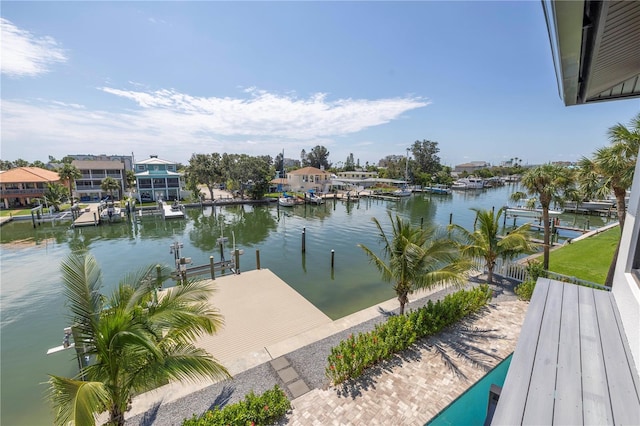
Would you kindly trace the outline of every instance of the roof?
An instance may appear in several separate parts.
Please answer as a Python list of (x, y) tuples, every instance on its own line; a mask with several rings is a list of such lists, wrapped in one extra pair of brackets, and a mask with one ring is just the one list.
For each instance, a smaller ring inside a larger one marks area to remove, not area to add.
[(640, 394), (638, 377), (612, 292), (539, 278), (524, 321), (492, 422), (493, 425), (534, 424), (640, 424)]
[(268, 183), (275, 184), (280, 184), (284, 185), (288, 184), (288, 180), (285, 178), (274, 178)]
[(288, 174), (297, 175), (313, 175), (326, 174), (330, 174), (330, 172), (321, 170), (317, 168), (313, 167), (306, 167), (299, 169), (288, 172)]
[(116, 170), (122, 170), (126, 167), (122, 161), (92, 160), (73, 160), (71, 164), (77, 168), (81, 170), (93, 169)]
[(172, 176), (179, 177), (183, 175), (179, 172), (175, 172), (163, 170), (164, 171), (152, 171), (154, 172), (147, 171), (136, 173), (135, 172), (135, 177), (153, 177), (168, 176)]
[(160, 159), (156, 157), (152, 157), (147, 159), (139, 161), (136, 161), (135, 165), (139, 164), (154, 165), (154, 164), (161, 165), (174, 165), (178, 163), (161, 159)]
[(588, 0), (566, 1), (554, 1), (544, 0), (542, 3), (546, 18), (560, 95), (567, 106), (615, 99), (636, 97), (640, 96), (640, 1), (598, 1)]
[(0, 174), (0, 183), (6, 184), (7, 183), (23, 183), (27, 182), (31, 183), (44, 182), (56, 182), (61, 180), (58, 173), (40, 168), (36, 167), (16, 167), (8, 170)]

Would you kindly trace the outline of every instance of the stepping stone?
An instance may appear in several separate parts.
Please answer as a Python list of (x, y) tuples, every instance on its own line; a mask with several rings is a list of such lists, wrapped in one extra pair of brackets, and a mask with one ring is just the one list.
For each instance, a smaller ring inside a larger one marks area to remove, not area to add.
[(309, 388), (303, 380), (300, 379), (296, 381), (287, 386), (294, 399), (305, 394), (311, 390)]
[(296, 371), (291, 367), (281, 370), (277, 372), (278, 374), (285, 384), (291, 382), (296, 379), (298, 379), (298, 375)]
[(281, 370), (286, 367), (290, 365), (288, 360), (284, 357), (280, 357), (270, 361), (271, 366), (277, 371)]

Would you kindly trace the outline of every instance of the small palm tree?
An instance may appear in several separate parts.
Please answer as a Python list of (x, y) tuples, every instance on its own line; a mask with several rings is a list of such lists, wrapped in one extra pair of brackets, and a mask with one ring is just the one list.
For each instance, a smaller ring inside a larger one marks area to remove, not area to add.
[(57, 172), (61, 180), (67, 182), (69, 191), (70, 202), (73, 203), (73, 186), (76, 180), (81, 178), (82, 174), (80, 170), (76, 167), (69, 163), (65, 163)]
[(62, 184), (56, 183), (49, 183), (46, 190), (43, 195), (44, 199), (48, 205), (54, 207), (55, 210), (59, 210), (63, 200), (67, 195), (67, 190)]
[(404, 314), (404, 310), (409, 294), (417, 290), (447, 284), (459, 285), (465, 282), (471, 264), (468, 260), (461, 258), (455, 244), (448, 238), (439, 235), (436, 229), (432, 227), (415, 227), (398, 216), (394, 219), (389, 212), (392, 228), (392, 236), (387, 236), (380, 223), (376, 218), (371, 218), (378, 229), (379, 235), (383, 243), (384, 257), (380, 257), (369, 248), (361, 244), (357, 244), (364, 251), (381, 273), (384, 281), (392, 283), (400, 304), (400, 315)]
[(135, 174), (132, 170), (127, 170), (126, 173), (125, 179), (128, 190), (131, 191), (134, 189), (137, 180)]
[(157, 271), (155, 265), (125, 277), (111, 296), (107, 298), (100, 293), (101, 272), (94, 258), (89, 255), (70, 255), (62, 264), (64, 290), (71, 313), (76, 347), (84, 348), (83, 357), (88, 356), (94, 361), (82, 368), (79, 376), (86, 380), (50, 375), (49, 398), (55, 408), (55, 424), (95, 425), (95, 415), (108, 411), (110, 424), (124, 425), (124, 416), (133, 395), (164, 384), (168, 380), (194, 380), (204, 378), (222, 379), (230, 377), (226, 369), (207, 353), (191, 344), (198, 335), (215, 333), (223, 321), (218, 312), (206, 303), (213, 289), (203, 281), (189, 281), (183, 285), (170, 289), (158, 300), (156, 290), (168, 273), (166, 267)]
[(529, 224), (525, 224), (511, 231), (505, 236), (499, 236), (500, 218), (504, 212), (504, 207), (494, 213), (493, 211), (473, 208), (476, 213), (478, 227), (472, 232), (456, 224), (449, 225), (450, 229), (455, 230), (460, 236), (459, 248), (463, 256), (474, 257), (482, 257), (485, 262), (485, 266), (488, 272), (487, 277), (488, 283), (493, 283), (493, 271), (497, 259), (512, 259), (523, 253), (532, 253), (536, 246), (529, 241)]
[(550, 229), (549, 212), (551, 201), (562, 203), (563, 201), (564, 192), (572, 188), (574, 181), (573, 174), (570, 169), (556, 165), (550, 164), (546, 164), (527, 170), (522, 177), (521, 183), (530, 195), (537, 195), (539, 201), (542, 208), (542, 215), (544, 231), (543, 248), (543, 269), (548, 270), (549, 264), (550, 242)]
[(101, 190), (109, 192), (112, 201), (114, 199), (113, 195), (113, 191), (121, 189), (120, 188), (120, 183), (115, 179), (111, 177), (107, 177), (102, 181), (101, 186)]

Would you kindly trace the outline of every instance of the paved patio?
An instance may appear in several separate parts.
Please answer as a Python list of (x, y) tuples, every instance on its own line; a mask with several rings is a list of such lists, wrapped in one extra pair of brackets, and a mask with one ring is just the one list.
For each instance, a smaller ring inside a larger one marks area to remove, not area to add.
[(283, 424), (302, 425), (423, 425), (438, 413), (514, 350), (528, 304), (520, 301), (504, 301), (491, 306), (487, 313), (435, 338), (426, 339), (401, 357), (372, 370), (370, 374), (345, 386), (332, 387), (328, 389), (315, 389), (291, 402), (294, 408)]

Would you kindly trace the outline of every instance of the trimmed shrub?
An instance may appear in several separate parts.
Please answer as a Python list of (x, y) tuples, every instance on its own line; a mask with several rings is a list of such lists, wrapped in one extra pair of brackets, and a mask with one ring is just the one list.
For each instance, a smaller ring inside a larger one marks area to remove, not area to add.
[(338, 384), (348, 379), (359, 377), (369, 367), (383, 360), (388, 359), (396, 353), (406, 349), (418, 339), (439, 332), (444, 328), (481, 309), (492, 298), (492, 293), (487, 285), (482, 285), (470, 290), (462, 290), (446, 296), (443, 300), (435, 302), (428, 301), (427, 305), (417, 310), (413, 310), (402, 316), (392, 316), (386, 322), (376, 325), (372, 331), (365, 333), (360, 333), (356, 336), (351, 335), (331, 349), (326, 370), (326, 374), (334, 384)]
[(273, 389), (265, 391), (262, 395), (256, 395), (252, 392), (245, 396), (244, 400), (237, 403), (226, 406), (221, 409), (217, 407), (213, 410), (209, 410), (201, 416), (194, 415), (191, 419), (185, 419), (182, 426), (211, 426), (244, 425), (250, 426), (269, 425), (274, 424), (279, 419), (290, 409), (290, 403), (282, 389), (276, 384)]
[(536, 281), (529, 279), (520, 284), (514, 288), (514, 291), (520, 300), (530, 301), (531, 297), (536, 285)]

